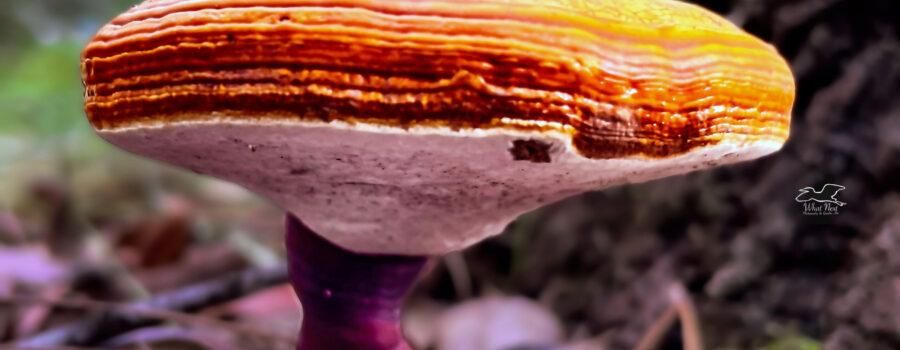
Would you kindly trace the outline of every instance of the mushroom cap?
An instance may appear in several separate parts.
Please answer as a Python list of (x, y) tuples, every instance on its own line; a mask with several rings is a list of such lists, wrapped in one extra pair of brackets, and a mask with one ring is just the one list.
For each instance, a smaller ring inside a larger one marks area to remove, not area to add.
[(125, 150), (240, 184), (278, 203), (327, 239), (345, 248), (363, 253), (438, 254), (461, 249), (499, 232), (519, 214), (581, 192), (652, 179), (760, 157), (778, 150), (787, 138), (795, 86), (789, 67), (773, 48), (703, 8), (668, 0), (489, 0), (183, 0), (147, 0), (102, 28), (83, 53), (86, 115), (101, 137)]

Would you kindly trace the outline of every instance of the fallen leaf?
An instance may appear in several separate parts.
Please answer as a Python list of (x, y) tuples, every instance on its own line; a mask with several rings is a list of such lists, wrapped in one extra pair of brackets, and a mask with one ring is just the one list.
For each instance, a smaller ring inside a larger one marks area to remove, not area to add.
[(563, 333), (559, 320), (549, 311), (541, 305), (522, 297), (488, 297), (463, 303), (448, 310), (438, 319), (437, 336), (437, 350), (500, 350), (518, 346), (531, 346), (556, 344), (561, 340)]
[(0, 247), (0, 285), (13, 285), (17, 282), (32, 284), (42, 284), (52, 282), (58, 280), (67, 276), (68, 270), (65, 266), (51, 257), (46, 250), (40, 248), (20, 247), (15, 248), (15, 249)]

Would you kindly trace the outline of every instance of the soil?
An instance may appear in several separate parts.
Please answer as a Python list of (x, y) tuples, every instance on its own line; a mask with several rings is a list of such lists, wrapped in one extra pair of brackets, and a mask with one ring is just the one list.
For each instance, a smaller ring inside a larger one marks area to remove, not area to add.
[[(790, 338), (828, 350), (900, 349), (900, 285), (900, 31), (900, 1), (794, 0), (697, 1), (776, 46), (790, 62), (798, 87), (790, 140), (781, 152), (761, 160), (637, 185), (623, 186), (570, 199), (522, 217), (503, 234), (464, 252), (476, 295), (496, 289), (508, 294), (523, 295), (540, 300), (561, 317), (571, 339), (599, 337), (608, 349), (630, 349), (667, 305), (664, 286), (674, 283), (684, 284), (697, 306), (707, 349), (780, 349)], [(828, 182), (846, 187), (836, 197), (847, 204), (837, 208), (837, 215), (806, 215), (803, 204), (794, 200), (802, 187), (820, 188)], [(436, 276), (422, 284), (417, 292), (446, 301), (460, 301), (445, 265)], [(681, 349), (678, 332), (672, 330), (663, 349)]]

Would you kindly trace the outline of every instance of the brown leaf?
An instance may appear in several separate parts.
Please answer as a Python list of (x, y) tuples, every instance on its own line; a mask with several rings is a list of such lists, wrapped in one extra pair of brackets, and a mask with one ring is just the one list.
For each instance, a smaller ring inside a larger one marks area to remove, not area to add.
[(141, 268), (151, 268), (171, 264), (181, 258), (188, 247), (190, 240), (190, 231), (188, 218), (180, 215), (174, 215), (161, 218), (140, 221), (127, 229), (118, 243), (120, 247), (131, 248), (130, 253), (134, 254), (135, 263)]
[(207, 280), (249, 267), (247, 263), (237, 251), (229, 244), (216, 244), (212, 245), (196, 246), (186, 250), (183, 257), (177, 263), (151, 268), (139, 269), (132, 272), (135, 277), (140, 282), (142, 286), (152, 293), (173, 289), (199, 281)]

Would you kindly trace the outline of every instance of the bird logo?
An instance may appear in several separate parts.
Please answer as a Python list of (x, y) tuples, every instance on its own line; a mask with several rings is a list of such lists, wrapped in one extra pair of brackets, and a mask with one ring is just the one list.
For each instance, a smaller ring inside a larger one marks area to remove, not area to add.
[(820, 203), (831, 203), (840, 206), (844, 206), (846, 203), (840, 201), (835, 198), (837, 193), (845, 189), (845, 186), (833, 184), (825, 184), (821, 190), (817, 191), (811, 187), (806, 187), (799, 189), (801, 193), (794, 199), (798, 202), (804, 203), (812, 201)]

